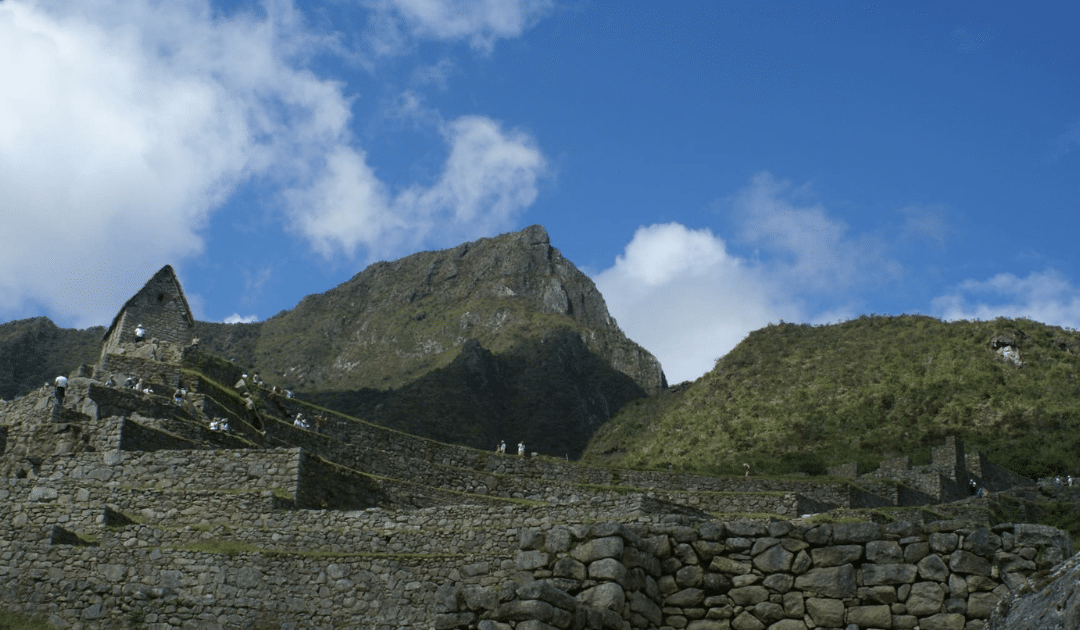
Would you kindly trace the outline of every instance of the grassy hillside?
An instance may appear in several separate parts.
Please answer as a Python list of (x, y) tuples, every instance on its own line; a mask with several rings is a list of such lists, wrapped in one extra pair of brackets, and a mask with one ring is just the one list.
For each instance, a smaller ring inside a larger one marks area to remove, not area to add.
[[(981, 450), (995, 462), (1031, 477), (1078, 472), (1080, 447), (1080, 382), (1080, 334), (1024, 319), (948, 323), (924, 316), (864, 317), (840, 324), (824, 326), (781, 324), (755, 331), (717, 363), (713, 370), (682, 390), (630, 403), (595, 435), (583, 456), (585, 460), (612, 465), (667, 468), (738, 474), (744, 461), (762, 473), (822, 473), (830, 466), (855, 460), (869, 469), (886, 459), (908, 454), (917, 463), (929, 463), (929, 449), (951, 434), (962, 436), (969, 450)], [(1012, 341), (1023, 363), (1018, 366), (1005, 359), (993, 346)]]

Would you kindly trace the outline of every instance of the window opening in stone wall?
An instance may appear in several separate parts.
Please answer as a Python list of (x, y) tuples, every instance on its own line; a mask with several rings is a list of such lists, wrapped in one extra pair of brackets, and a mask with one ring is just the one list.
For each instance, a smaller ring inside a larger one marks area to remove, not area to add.
[(165, 297), (165, 294), (163, 293), (159, 293), (157, 297), (157, 299), (159, 302), (163, 302)]

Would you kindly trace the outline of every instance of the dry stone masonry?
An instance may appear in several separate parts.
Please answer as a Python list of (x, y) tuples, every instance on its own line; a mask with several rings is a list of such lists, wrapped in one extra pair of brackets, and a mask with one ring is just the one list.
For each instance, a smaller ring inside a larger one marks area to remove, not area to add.
[[(232, 387), (242, 372), (237, 365), (186, 346), (190, 313), (171, 268), (164, 268), (116, 316), (98, 363), (72, 374), (62, 406), (55, 406), (48, 386), (0, 408), (0, 607), (43, 618), (56, 629), (321, 629), (558, 630), (650, 628), (704, 630), (918, 629), (923, 630), (981, 630), (1009, 594), (1029, 591), (1039, 576), (1072, 555), (1068, 534), (1036, 524), (990, 524), (984, 500), (953, 501), (971, 478), (998, 488), (1021, 482), (949, 440), (926, 469), (896, 461), (867, 476), (848, 469), (849, 481), (705, 476), (589, 467), (549, 458), (502, 455), (423, 439), (339, 415), (258, 387), (250, 405)], [(862, 508), (890, 508), (889, 522), (869, 522)], [(105, 384), (142, 379), (150, 393)], [(143, 322), (153, 338), (137, 344), (128, 337)], [(311, 419), (313, 428), (297, 427), (291, 419), (299, 412)], [(842, 514), (860, 514), (858, 522), (836, 522)], [(179, 403), (171, 397), (178, 387), (188, 392)]]

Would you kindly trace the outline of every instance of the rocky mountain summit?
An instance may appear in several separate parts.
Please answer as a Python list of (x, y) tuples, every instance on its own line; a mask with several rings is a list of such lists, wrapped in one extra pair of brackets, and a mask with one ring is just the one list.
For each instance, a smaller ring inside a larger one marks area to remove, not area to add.
[[(502, 440), (527, 443), (528, 450), (576, 459), (594, 432), (629, 401), (655, 393), (667, 387), (658, 359), (626, 337), (608, 312), (603, 298), (591, 280), (560, 254), (541, 225), (519, 231), (466, 243), (447, 250), (418, 253), (396, 261), (375, 263), (329, 292), (306, 296), (295, 308), (256, 324), (218, 324), (197, 321), (191, 333), (199, 335), (205, 348), (259, 374), (267, 383), (291, 390), (311, 402), (413, 434), (488, 449)], [(37, 343), (25, 321), (6, 325), (12, 330), (6, 343), (0, 328), (0, 396), (10, 399), (84, 363), (93, 363), (102, 330), (62, 331), (43, 318), (38, 319), (55, 335), (72, 337), (66, 345)], [(5, 378), (3, 361), (21, 367), (9, 367)]]

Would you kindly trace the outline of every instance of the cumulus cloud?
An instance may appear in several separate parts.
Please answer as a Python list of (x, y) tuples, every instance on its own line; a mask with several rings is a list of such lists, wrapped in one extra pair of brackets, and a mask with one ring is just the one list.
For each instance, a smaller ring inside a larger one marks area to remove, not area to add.
[(411, 39), (426, 38), (447, 41), (468, 41), (472, 48), (489, 53), (497, 40), (518, 37), (553, 7), (553, 0), (487, 0), (480, 2), (465, 0), (380, 0), (371, 4), (377, 11), (372, 19), (368, 36), (374, 52), (385, 55), (398, 53)]
[(1080, 328), (1080, 288), (1076, 287), (1060, 272), (1050, 269), (1042, 272), (1032, 272), (1026, 277), (1019, 277), (1010, 273), (1002, 273), (982, 281), (970, 279), (963, 282), (951, 292), (933, 299), (932, 308), (935, 315), (947, 320), (990, 320), (997, 317), (1028, 318), (1049, 324), (1072, 328)]
[[(9, 0), (0, 4), (0, 140), (0, 213), (9, 237), (0, 248), (0, 309), (10, 313), (63, 301), (57, 280), (80, 270), (97, 268), (120, 255), (128, 266), (155, 268), (199, 253), (204, 245), (199, 233), (212, 213), (245, 178), (294, 163), (340, 140), (350, 111), (338, 86), (296, 67), (291, 56), (306, 38), (290, 5), (272, 4), (265, 19), (242, 14), (215, 21), (204, 2), (166, 3), (92, 1), (57, 5)], [(123, 302), (77, 306), (76, 325), (106, 321)]]
[(255, 323), (259, 321), (256, 315), (241, 316), (237, 312), (223, 319), (223, 323), (227, 324), (244, 323)]
[(726, 241), (708, 229), (692, 229), (677, 223), (640, 227), (613, 266), (593, 277), (612, 313), (628, 336), (656, 354), (671, 382), (693, 379), (712, 368), (715, 360), (728, 352), (751, 331), (778, 320), (830, 323), (852, 317), (858, 312), (851, 290), (876, 279), (895, 277), (900, 267), (884, 253), (888, 247), (872, 236), (850, 234), (847, 226), (831, 215), (822, 204), (800, 201), (812, 195), (807, 186), (799, 188), (761, 172), (728, 201), (736, 242), (753, 250), (751, 257), (733, 254)]
[[(315, 54), (341, 52), (334, 35), (315, 35), (289, 0), (268, 2), (253, 12), (217, 15), (206, 0), (154, 1), (89, 0), (75, 3), (39, 3), (26, 0), (0, 1), (0, 215), (7, 237), (0, 247), (0, 313), (14, 318), (47, 310), (78, 326), (107, 322), (147, 274), (103, 274), (97, 294), (126, 296), (80, 303), (61, 287), (65, 278), (112, 266), (110, 258), (121, 258), (125, 265), (154, 270), (201, 254), (205, 227), (241, 184), (256, 181), (270, 200), (281, 200), (285, 221), (323, 255), (354, 254), (359, 247), (371, 248), (371, 255), (393, 252), (394, 245), (416, 246), (429, 236), (451, 238), (510, 227), (516, 214), (535, 199), (545, 160), (531, 138), (482, 116), (464, 116), (450, 122), (431, 116), (450, 150), (442, 176), (429, 186), (403, 186), (396, 192), (380, 180), (350, 131), (351, 99), (340, 83), (317, 76), (306, 64)], [(525, 29), (543, 4), (483, 3), (381, 2), (411, 36), (467, 41), (480, 48)], [(453, 66), (442, 62), (422, 72), (419, 81), (442, 82)]]
[(364, 153), (343, 147), (328, 156), (324, 174), (307, 189), (290, 193), (290, 203), (295, 225), (325, 257), (339, 253), (352, 256), (361, 245), (373, 256), (405, 246), (414, 246), (430, 237), (443, 243), (509, 228), (520, 212), (534, 201), (538, 193), (538, 181), (546, 171), (546, 161), (530, 136), (521, 131), (504, 131), (497, 122), (483, 116), (465, 116), (444, 125), (442, 131), (450, 150), (441, 175), (431, 186), (413, 186), (393, 195), (366, 163)]
[(693, 230), (677, 223), (640, 227), (613, 266), (596, 275), (594, 279), (613, 314), (626, 334), (658, 357), (671, 383), (697, 378), (712, 368), (716, 359), (738, 344), (748, 332), (774, 321), (798, 318), (797, 309), (775, 304), (768, 296), (761, 281), (761, 270), (728, 252), (724, 241), (707, 229)]

